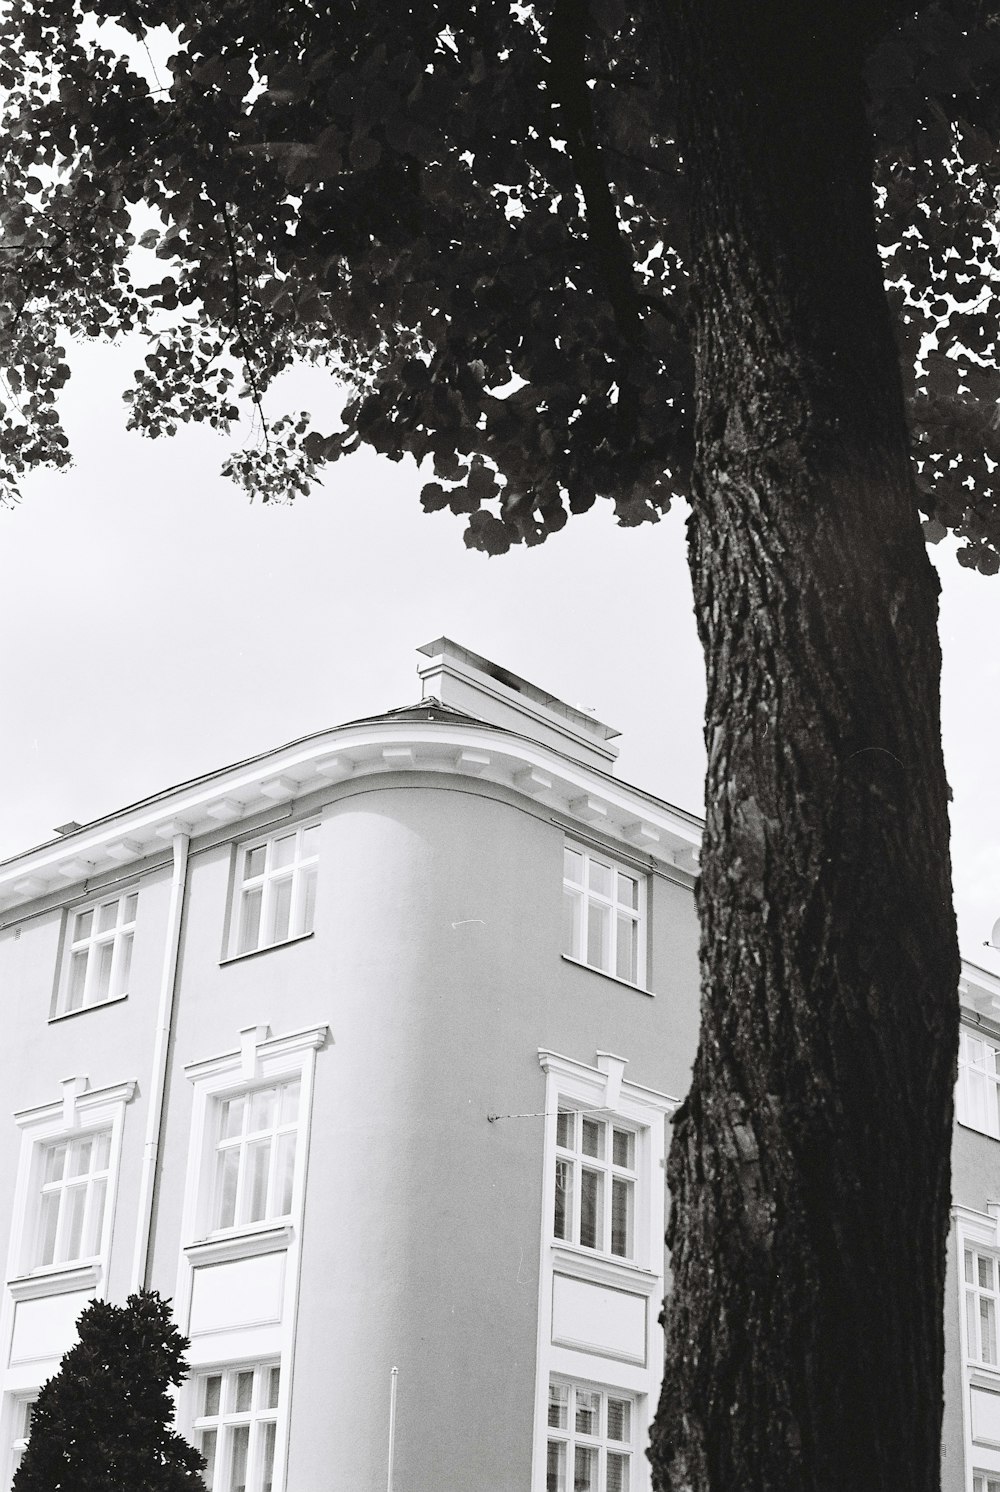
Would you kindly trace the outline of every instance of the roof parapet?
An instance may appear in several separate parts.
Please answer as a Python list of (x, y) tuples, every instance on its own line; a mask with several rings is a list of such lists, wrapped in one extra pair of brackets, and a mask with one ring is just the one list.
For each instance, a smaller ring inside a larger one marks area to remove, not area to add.
[(425, 699), (430, 697), (488, 723), (525, 735), (587, 765), (606, 772), (612, 771), (619, 749), (609, 743), (620, 734), (616, 729), (444, 636), (417, 648), (429, 661), (417, 667)]

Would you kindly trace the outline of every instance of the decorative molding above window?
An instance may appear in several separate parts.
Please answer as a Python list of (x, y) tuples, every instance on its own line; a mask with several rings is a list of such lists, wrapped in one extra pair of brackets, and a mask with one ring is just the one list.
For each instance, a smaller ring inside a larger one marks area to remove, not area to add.
[(87, 1289), (95, 1289), (101, 1278), (101, 1267), (97, 1262), (91, 1261), (83, 1264), (78, 1263), (54, 1266), (33, 1271), (30, 1275), (17, 1277), (7, 1282), (9, 1291), (15, 1300), (23, 1300)]

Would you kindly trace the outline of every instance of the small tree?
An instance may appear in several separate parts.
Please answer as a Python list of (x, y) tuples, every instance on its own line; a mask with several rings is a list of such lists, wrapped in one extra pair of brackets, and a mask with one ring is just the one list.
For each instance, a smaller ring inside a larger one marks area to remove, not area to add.
[(58, 1372), (41, 1388), (33, 1416), (29, 1443), (14, 1479), (13, 1492), (159, 1492), (206, 1492), (201, 1474), (204, 1457), (170, 1427), (174, 1407), (167, 1389), (182, 1382), (187, 1370), (183, 1355), (188, 1345), (173, 1323), (168, 1304), (153, 1290), (131, 1295), (123, 1308), (95, 1299), (84, 1309), (77, 1324), (79, 1340), (64, 1356)]

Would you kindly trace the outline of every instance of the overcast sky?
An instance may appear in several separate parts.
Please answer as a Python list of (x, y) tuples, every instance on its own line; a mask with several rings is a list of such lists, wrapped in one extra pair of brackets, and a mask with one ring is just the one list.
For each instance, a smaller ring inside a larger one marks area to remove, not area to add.
[[(198, 430), (155, 444), (125, 432), (121, 394), (136, 352), (86, 349), (64, 405), (77, 465), (66, 474), (33, 478), (16, 510), (0, 513), (0, 623), (5, 646), (0, 766), (6, 799), (0, 822), (0, 859), (48, 839), (57, 823), (94, 818), (161, 788), (320, 728), (416, 700), (416, 647), (444, 633), (575, 705), (590, 708), (622, 732), (619, 776), (690, 810), (701, 811), (703, 679), (683, 550), (683, 516), (672, 512), (659, 526), (620, 531), (601, 505), (540, 547), (493, 559), (465, 550), (460, 519), (421, 513), (414, 467), (361, 455), (332, 470), (324, 486), (288, 508), (253, 505), (217, 473), (228, 448), (224, 439)], [(1000, 974), (1000, 958), (982, 946), (1000, 909), (1000, 750), (1000, 582), (961, 570), (943, 547), (934, 553), (943, 577), (944, 742), (953, 792), (953, 857), (963, 954)], [(315, 375), (286, 382), (278, 402), (290, 408), (318, 407), (336, 394)]]

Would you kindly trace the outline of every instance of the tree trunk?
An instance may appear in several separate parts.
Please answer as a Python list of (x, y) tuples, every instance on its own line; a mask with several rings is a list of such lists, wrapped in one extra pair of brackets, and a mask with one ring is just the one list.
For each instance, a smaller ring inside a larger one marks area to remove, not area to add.
[(702, 1026), (691, 1091), (677, 1119), (670, 1160), (672, 1289), (666, 1306), (667, 1369), (651, 1452), (658, 1486), (676, 1492), (938, 1492), (943, 1353), (943, 1303), (959, 963), (951, 902), (945, 777), (940, 744), (936, 580), (925, 553), (914, 500), (899, 375), (876, 248), (862, 72), (861, 4), (676, 0), (664, 8), (691, 189), (698, 449), (689, 544), (698, 622), (707, 662), (707, 822), (700, 883)]

